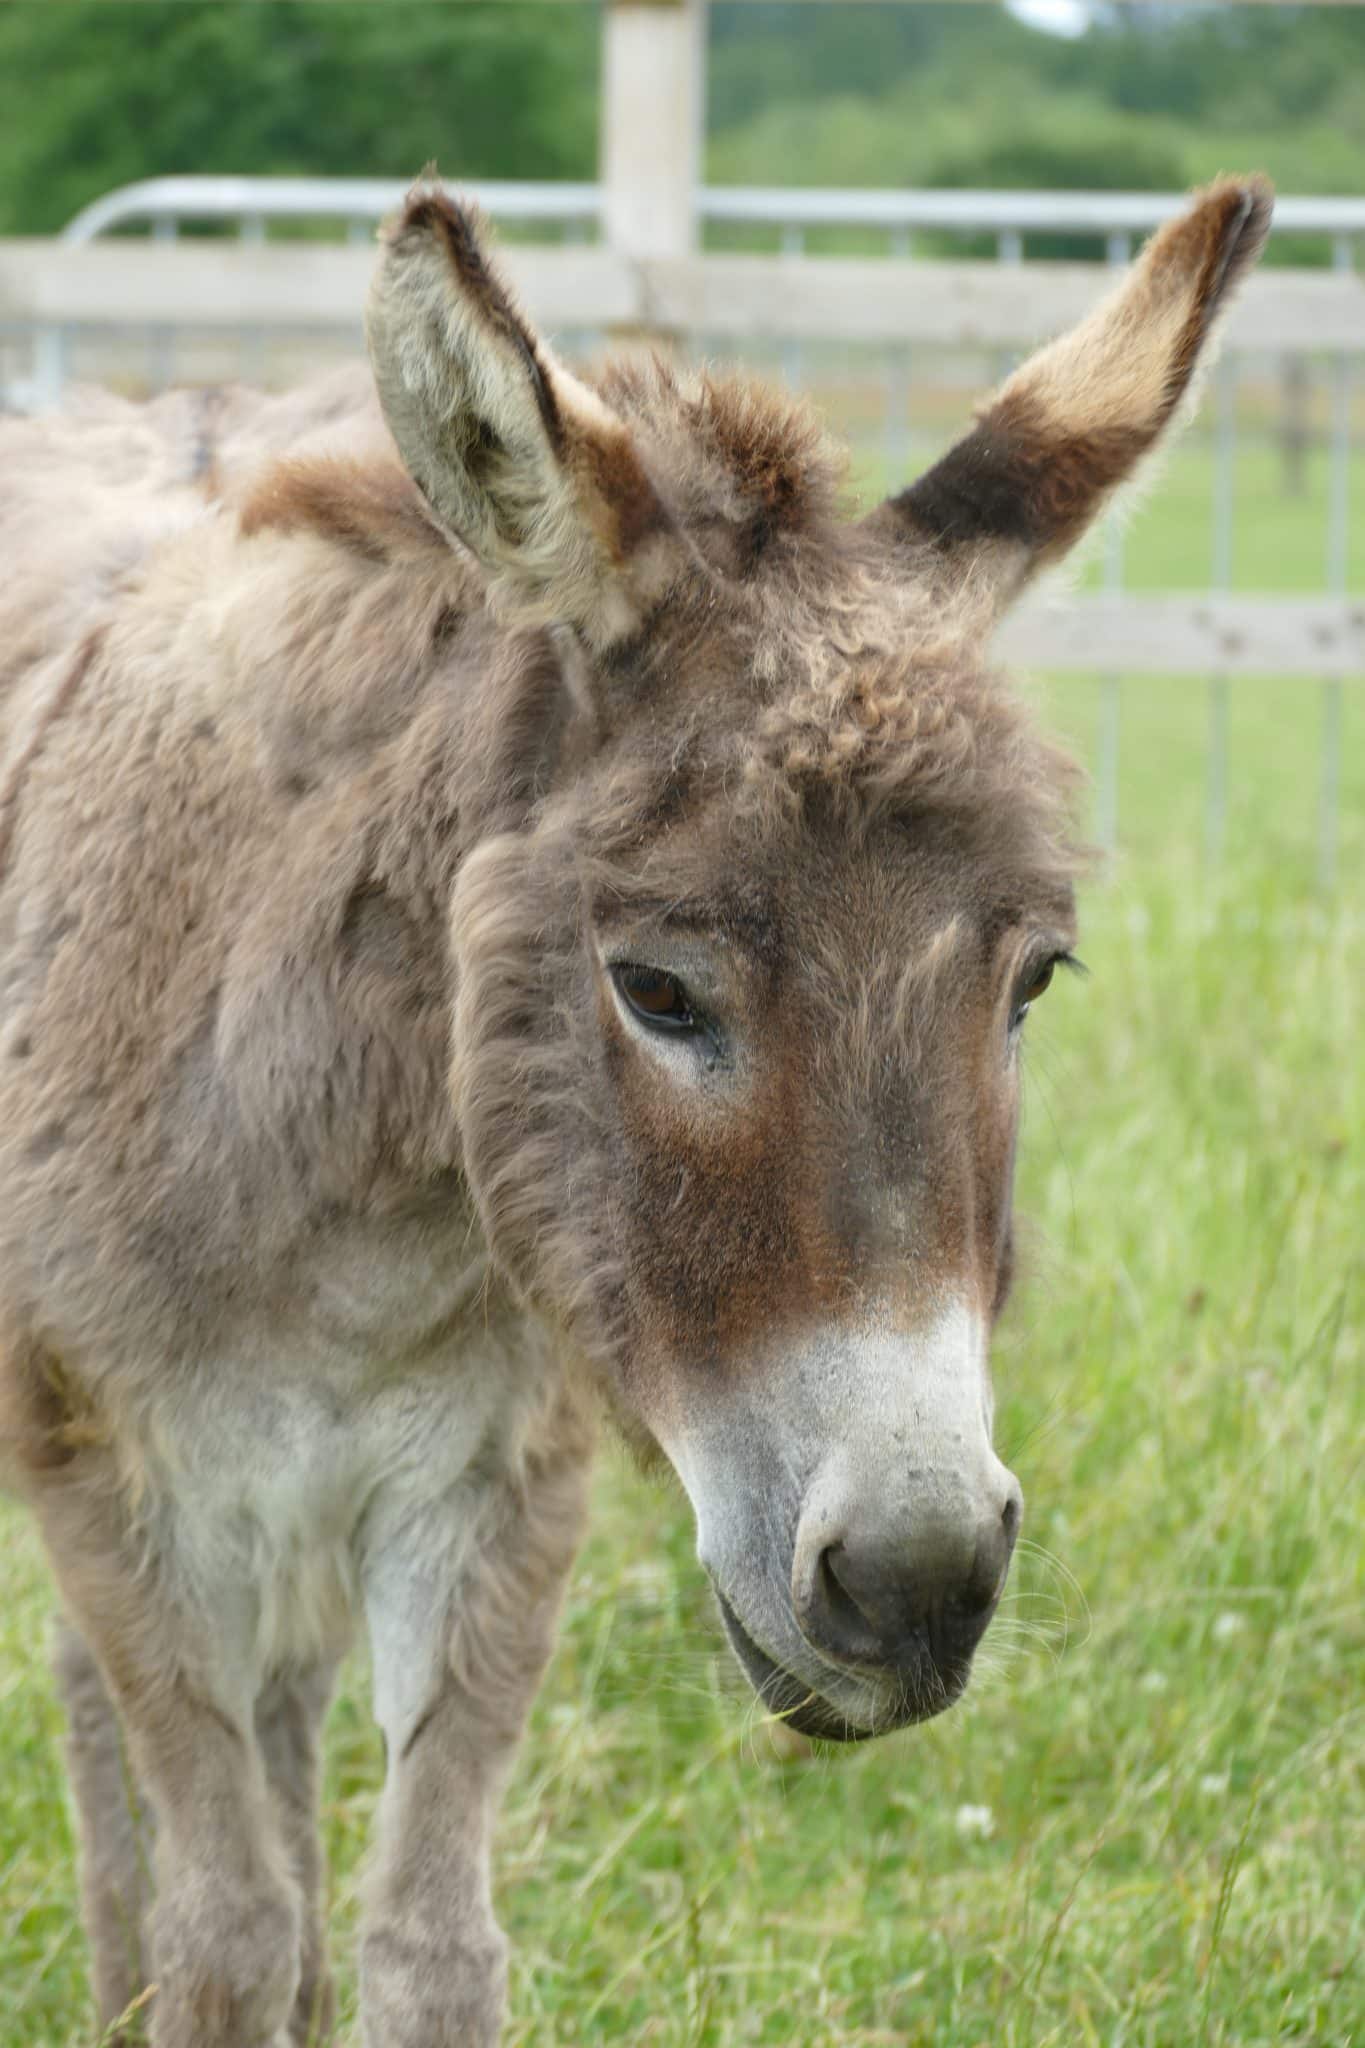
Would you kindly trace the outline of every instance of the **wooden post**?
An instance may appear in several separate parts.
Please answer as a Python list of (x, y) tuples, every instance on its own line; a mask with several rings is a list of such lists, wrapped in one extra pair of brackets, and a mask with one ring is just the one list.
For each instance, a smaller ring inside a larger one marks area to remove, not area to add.
[(605, 203), (605, 234), (610, 247), (628, 256), (658, 258), (687, 256), (695, 246), (694, 190), (700, 171), (705, 92), (705, 0), (610, 0), (605, 10), (603, 81), (601, 104), (601, 172)]

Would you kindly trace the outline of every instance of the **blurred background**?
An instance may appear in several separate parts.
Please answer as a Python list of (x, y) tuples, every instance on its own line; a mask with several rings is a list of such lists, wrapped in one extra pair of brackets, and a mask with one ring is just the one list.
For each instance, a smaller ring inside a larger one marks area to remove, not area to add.
[[(927, 2044), (942, 2048), (1359, 2042), (1365, 2025), (1363, 1313), (1365, 1023), (1365, 12), (1351, 5), (1119, 4), (1119, 0), (614, 0), (9, 0), (0, 11), (0, 403), (44, 407), (91, 377), (130, 394), (236, 376), (280, 385), (357, 350), (375, 225), (426, 162), (481, 197), (531, 314), (571, 358), (655, 345), (688, 360), (734, 359), (804, 390), (851, 449), (850, 492), (866, 499), (905, 482), (961, 430), (976, 397), (1033, 344), (1080, 315), (1187, 188), (1223, 170), (1266, 170), (1280, 191), (1275, 230), (1191, 425), (1146, 491), (1095, 539), (1064, 597), (1034, 603), (1004, 642), (1026, 689), (1091, 770), (1089, 829), (1107, 854), (1083, 906), (1088, 982), (1059, 988), (1033, 1021), (1020, 1198), (1032, 1250), (997, 1348), (1001, 1445), (1031, 1503), (1014, 1586), (967, 1704), (941, 1724), (849, 1757), (776, 1756), (729, 1676), (681, 1502), (607, 1453), (596, 1521), (502, 1834), (499, 1909), (513, 1939), (512, 2043)], [(87, 2008), (54, 1703), (40, 1652), (50, 1596), (32, 1537), (0, 1506), (12, 1596), (0, 1608), (0, 2048), (69, 2048)], [(334, 1715), (327, 1795), (336, 1933), (350, 1933), (381, 1764), (358, 1667)]]

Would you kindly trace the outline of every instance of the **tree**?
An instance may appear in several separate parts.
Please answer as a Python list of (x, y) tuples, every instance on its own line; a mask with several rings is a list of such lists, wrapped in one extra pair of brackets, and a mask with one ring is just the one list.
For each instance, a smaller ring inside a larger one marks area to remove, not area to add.
[(596, 161), (599, 10), (590, 4), (531, 5), (490, 0), (442, 6), (407, 0), (311, 5), (292, 0), (249, 0), (231, 6), (190, 0), (10, 0), (0, 10), (0, 233), (56, 231), (85, 202), (120, 183), (162, 173), (213, 172), (410, 176), (434, 158), (448, 175), (476, 177), (592, 177)]

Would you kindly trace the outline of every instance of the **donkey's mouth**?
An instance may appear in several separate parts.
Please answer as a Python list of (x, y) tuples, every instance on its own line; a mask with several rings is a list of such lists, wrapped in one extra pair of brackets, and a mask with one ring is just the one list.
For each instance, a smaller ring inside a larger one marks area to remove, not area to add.
[(775, 1663), (747, 1632), (725, 1595), (716, 1587), (716, 1596), (730, 1643), (759, 1700), (773, 1716), (808, 1737), (845, 1744), (867, 1740), (901, 1723), (893, 1717), (881, 1727), (863, 1726), (853, 1722), (801, 1680)]

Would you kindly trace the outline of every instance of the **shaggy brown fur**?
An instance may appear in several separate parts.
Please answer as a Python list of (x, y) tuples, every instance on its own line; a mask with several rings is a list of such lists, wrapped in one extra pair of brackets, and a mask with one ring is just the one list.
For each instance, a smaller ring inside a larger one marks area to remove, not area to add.
[[(745, 382), (632, 364), (581, 382), (531, 334), (459, 209), (425, 188), (390, 231), (369, 317), (376, 385), (355, 376), (289, 399), (176, 394), (141, 409), (87, 397), (63, 417), (0, 427), (0, 1446), (43, 1526), (70, 1623), (62, 1653), (102, 2023), (154, 1973), (156, 2048), (277, 2048), (329, 2024), (314, 1823), (317, 1724), (355, 1616), (368, 1625), (390, 1768), (364, 1950), (365, 2038), (377, 2048), (464, 2048), (496, 2038), (504, 1961), (487, 1894), (490, 1819), (540, 1671), (581, 1520), (591, 1380), (640, 1446), (666, 1453), (688, 1488), (727, 1627), (764, 1700), (814, 1732), (862, 1736), (936, 1710), (959, 1691), (1008, 1566), (1020, 1495), (990, 1448), (985, 1338), (1008, 1288), (1019, 1019), (1073, 933), (1073, 775), (987, 664), (988, 626), (1022, 578), (1067, 545), (1171, 414), (1217, 307), (1265, 233), (1267, 198), (1252, 183), (1217, 186), (1160, 237), (1115, 302), (1024, 369), (931, 476), (864, 521), (845, 516), (838, 460), (803, 407)], [(116, 1713), (154, 1824), (158, 1897), (149, 1910), (134, 1814), (118, 1807)], [(642, 975), (665, 1023), (629, 994)]]

